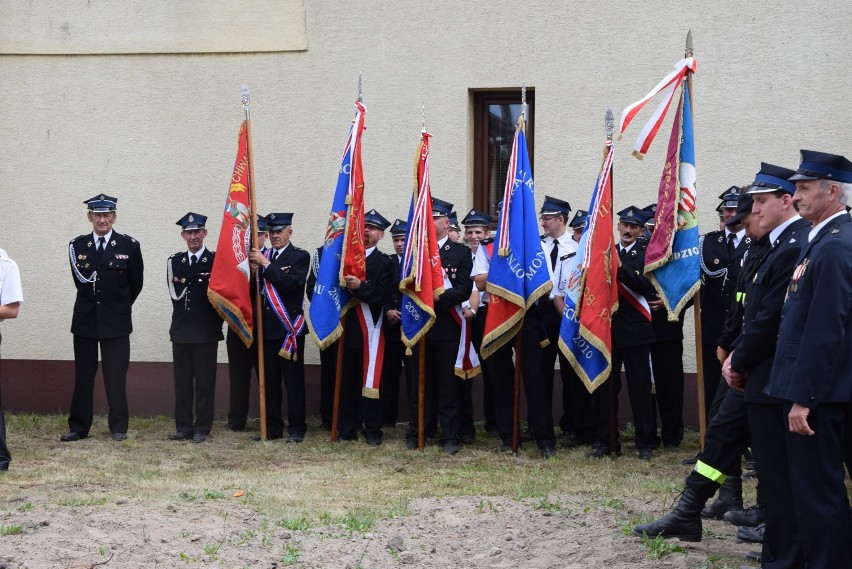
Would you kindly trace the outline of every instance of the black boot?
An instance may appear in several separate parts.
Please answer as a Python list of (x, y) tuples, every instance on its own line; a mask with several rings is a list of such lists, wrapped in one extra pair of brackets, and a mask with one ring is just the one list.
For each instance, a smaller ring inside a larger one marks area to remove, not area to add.
[(706, 501), (700, 499), (696, 492), (690, 488), (686, 487), (676, 507), (672, 512), (653, 522), (638, 525), (633, 528), (634, 535), (641, 537), (645, 535), (651, 539), (661, 535), (665, 538), (677, 538), (682, 541), (695, 542), (702, 541), (702, 524), (700, 512)]
[(723, 519), (725, 512), (743, 510), (742, 487), (742, 481), (740, 477), (729, 476), (725, 481), (720, 488), (717, 499), (710, 505), (705, 508), (701, 511), (701, 517), (708, 519)]

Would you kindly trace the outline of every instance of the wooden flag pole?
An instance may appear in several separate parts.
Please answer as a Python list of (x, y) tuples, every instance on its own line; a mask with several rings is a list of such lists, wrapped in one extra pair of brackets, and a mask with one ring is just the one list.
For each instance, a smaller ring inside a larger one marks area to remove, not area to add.
[(523, 317), (521, 323), (515, 338), (515, 366), (513, 388), (513, 422), (512, 451), (515, 456), (519, 453), (520, 440), (519, 426), (520, 418), (520, 388), (522, 356), (522, 351)]
[(340, 336), (336, 341), (337, 352), (336, 363), (336, 370), (333, 401), (333, 408), (331, 430), (331, 443), (337, 442), (338, 436), (339, 415), (340, 401), (344, 355), (344, 345), (346, 330), (346, 319), (345, 317), (340, 320), (341, 328), (341, 332)]
[[(697, 393), (700, 439), (700, 448), (703, 453), (704, 448), (707, 423), (705, 393), (705, 380), (703, 370), (703, 352), (702, 347), (703, 343), (701, 327), (701, 311), (700, 294), (695, 294), (693, 308), (694, 315), (695, 343), (697, 374)], [(691, 118), (694, 118), (694, 105), (692, 73), (687, 71), (686, 79), (690, 100), (690, 106)], [(689, 30), (686, 39), (685, 58), (692, 57), (694, 52), (691, 30)]]
[[(255, 298), (256, 318), (256, 328), (257, 332), (255, 340), (257, 346), (258, 364), (259, 399), (261, 440), (267, 440), (265, 389), (264, 343), (263, 332), (263, 317), (260, 281), (260, 270), (255, 271), (255, 280), (257, 287), (257, 293)], [(247, 155), (249, 178), (249, 211), (251, 231), (251, 241), (253, 249), (260, 250), (256, 219), (256, 201), (254, 177), (250, 111), (250, 96), (248, 86), (244, 84), (241, 91), (243, 105), (245, 113), (247, 145)]]
[(426, 339), (424, 335), (418, 343), (418, 450), (423, 451), (425, 447), (425, 374), (426, 352)]
[[(621, 369), (617, 370), (613, 369), (610, 375), (607, 379), (610, 394), (608, 403), (610, 407), (610, 453), (612, 457), (617, 457), (618, 435), (617, 396), (614, 384), (616, 373), (621, 374)], [(607, 143), (604, 148), (604, 161), (606, 161), (606, 155), (613, 139), (615, 127), (615, 120), (612, 108), (608, 106), (605, 111), (605, 131), (607, 139)], [(610, 175), (613, 203), (614, 201), (614, 166), (611, 170)]]

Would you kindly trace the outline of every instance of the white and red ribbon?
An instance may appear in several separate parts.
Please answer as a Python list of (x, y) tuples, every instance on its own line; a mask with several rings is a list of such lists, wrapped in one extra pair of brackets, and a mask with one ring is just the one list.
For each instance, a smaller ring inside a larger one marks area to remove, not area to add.
[[(275, 287), (267, 279), (264, 284), (267, 301), (278, 318), (287, 331), (282, 347), (279, 351), (279, 355), (286, 359), (296, 361), (297, 357), (297, 339), (304, 329), (305, 325), (305, 319), (303, 314), (300, 314), (294, 321), (290, 316), (283, 303)], [(269, 259), (273, 250), (272, 247), (265, 252), (265, 256)]]
[(620, 281), (618, 281), (618, 289), (630, 304), (645, 317), (648, 321), (652, 320), (651, 310), (648, 302), (645, 298), (634, 291)]
[(378, 323), (374, 322), (369, 304), (360, 301), (356, 314), (362, 332), (363, 346), (363, 378), (362, 396), (375, 399), (379, 397), (380, 381), (382, 373), (385, 340), (382, 325), (383, 318), (379, 318)]
[(654, 139), (664, 119), (676, 91), (688, 73), (694, 73), (696, 69), (696, 63), (694, 58), (690, 57), (679, 61), (674, 67), (674, 70), (657, 84), (645, 97), (625, 108), (621, 115), (618, 132), (622, 135), (630, 123), (650, 99), (662, 91), (666, 90), (663, 99), (641, 132), (634, 146), (634, 155), (641, 158), (645, 155)]
[(472, 328), (468, 322), (463, 316), (461, 306), (457, 305), (449, 309), (452, 316), (461, 327), (461, 332), (459, 345), (455, 362), (455, 374), (462, 379), (470, 379), (481, 373), (481, 364), (478, 355), (473, 347), (472, 334)]

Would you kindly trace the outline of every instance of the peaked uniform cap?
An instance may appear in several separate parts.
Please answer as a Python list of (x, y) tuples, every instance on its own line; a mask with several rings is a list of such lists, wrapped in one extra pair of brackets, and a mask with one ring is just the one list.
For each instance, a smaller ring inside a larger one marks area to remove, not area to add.
[(461, 231), (461, 229), (459, 225), (457, 214), (457, 212), (453, 211), (452, 211), (449, 216), (450, 222), (450, 228), (455, 230), (457, 231)]
[(577, 228), (584, 227), (586, 224), (588, 216), (588, 212), (584, 210), (577, 210), (574, 216), (568, 225), (573, 228)]
[(207, 217), (193, 212), (189, 212), (176, 222), (176, 225), (181, 226), (183, 230), (192, 230), (205, 228)]
[(788, 180), (797, 173), (793, 170), (762, 162), (760, 171), (756, 175), (755, 180), (746, 192), (750, 194), (765, 193), (781, 191), (793, 195), (796, 190), (794, 182)]
[(540, 210), (539, 214), (552, 215), (569, 215), (571, 208), (568, 202), (560, 199), (549, 196), (545, 196), (545, 200)]
[(453, 204), (449, 202), (433, 197), (432, 200), (433, 217), (449, 217), (453, 210)]
[(364, 217), (364, 221), (365, 225), (370, 225), (378, 228), (383, 231), (387, 229), (391, 224), (387, 219), (382, 216), (379, 212), (372, 208), (369, 212), (365, 213)]
[(619, 221), (636, 225), (644, 225), (648, 217), (646, 212), (635, 206), (631, 206), (618, 212), (619, 217)]
[(115, 211), (117, 206), (117, 198), (107, 195), (103, 193), (82, 202), (87, 205), (90, 212), (101, 213)]
[(483, 226), (487, 227), (491, 222), (491, 217), (487, 214), (473, 209), (462, 219), (462, 224), (469, 227), (478, 226)]
[(740, 197), (742, 193), (742, 189), (737, 186), (732, 186), (718, 197), (721, 201), (720, 205), (717, 207), (717, 211), (721, 211), (721, 208), (736, 208)]
[(397, 218), (393, 223), (391, 227), (390, 231), (392, 235), (405, 235), (408, 230), (408, 222)]
[(790, 181), (822, 179), (837, 181), (843, 183), (852, 183), (852, 163), (845, 156), (801, 149), (801, 163), (794, 175), (789, 178)]
[(279, 213), (271, 213), (266, 216), (266, 220), (268, 231), (276, 231), (284, 229), (292, 224), (293, 213)]
[(751, 212), (753, 204), (753, 198), (751, 193), (743, 193), (740, 198), (737, 206), (737, 210), (735, 215), (724, 223), (728, 227), (732, 227), (740, 224), (743, 218)]

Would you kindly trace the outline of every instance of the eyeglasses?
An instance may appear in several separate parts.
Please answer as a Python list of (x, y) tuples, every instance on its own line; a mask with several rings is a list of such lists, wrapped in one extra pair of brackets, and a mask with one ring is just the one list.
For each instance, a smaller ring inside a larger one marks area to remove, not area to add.
[(557, 218), (559, 216), (547, 215), (548, 216), (543, 215), (539, 218), (541, 222), (546, 222)]

